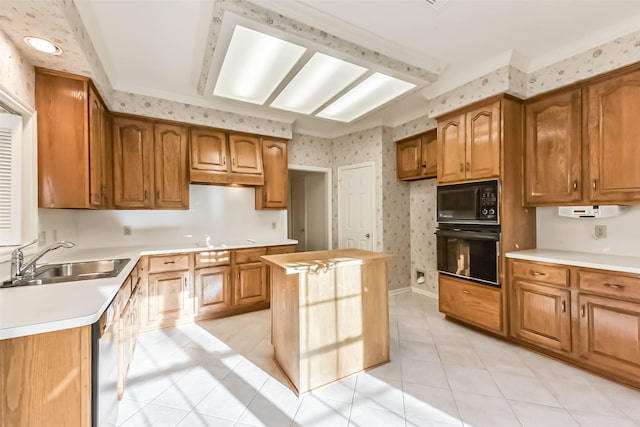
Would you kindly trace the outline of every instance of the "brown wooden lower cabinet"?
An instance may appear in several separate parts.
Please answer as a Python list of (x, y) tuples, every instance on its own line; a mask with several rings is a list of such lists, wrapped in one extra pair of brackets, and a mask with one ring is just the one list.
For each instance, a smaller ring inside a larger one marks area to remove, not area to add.
[(503, 329), (501, 302), (501, 293), (500, 289), (463, 280), (440, 274), (439, 279), (439, 310), (450, 316), (494, 332), (502, 333)]
[(526, 341), (543, 346), (550, 349), (566, 352), (571, 352), (571, 315), (570, 304), (571, 296), (568, 290), (526, 282), (517, 280), (512, 283), (513, 290), (511, 334)]
[(621, 301), (610, 298), (582, 294), (578, 296), (579, 312), (578, 322), (579, 326), (579, 356), (587, 360), (589, 364), (594, 364), (602, 369), (612, 371), (636, 379), (636, 383), (640, 384), (640, 303)]
[(50, 426), (91, 427), (91, 325), (76, 328), (15, 338), (0, 340), (0, 399), (0, 427), (39, 427)]
[(219, 266), (195, 269), (196, 309), (197, 318), (207, 318), (208, 315), (219, 313), (230, 309), (232, 305), (231, 288), (230, 289), (231, 277), (231, 270), (230, 266)]
[(175, 271), (149, 274), (148, 278), (147, 313), (147, 321), (159, 327), (164, 327), (171, 326), (182, 320), (186, 319), (193, 314), (193, 301), (191, 287), (190, 271)]
[(266, 267), (264, 263), (259, 262), (254, 263), (240, 264), (235, 266), (234, 299), (234, 306), (244, 305), (268, 302), (269, 298), (266, 275)]

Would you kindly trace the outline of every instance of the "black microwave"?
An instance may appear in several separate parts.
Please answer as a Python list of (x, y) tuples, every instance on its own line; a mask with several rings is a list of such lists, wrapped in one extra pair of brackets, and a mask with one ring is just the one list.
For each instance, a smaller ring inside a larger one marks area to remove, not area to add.
[(464, 224), (491, 224), (495, 225), (499, 224), (499, 182), (496, 180), (441, 186), (437, 186), (437, 221), (441, 223)]

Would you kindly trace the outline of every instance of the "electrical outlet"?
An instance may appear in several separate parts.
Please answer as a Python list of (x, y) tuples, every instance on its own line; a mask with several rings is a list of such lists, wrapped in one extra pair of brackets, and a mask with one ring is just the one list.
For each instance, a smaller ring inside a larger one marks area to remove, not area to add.
[(39, 245), (43, 245), (46, 244), (46, 231), (43, 230), (38, 233), (38, 243)]
[(595, 238), (598, 239), (605, 239), (607, 236), (607, 229), (606, 225), (595, 225), (594, 234)]
[(277, 222), (272, 222), (272, 229), (274, 229), (274, 231), (277, 227)]
[(132, 234), (132, 227), (130, 226), (125, 225), (124, 227), (123, 225), (123, 234), (126, 236), (128, 236)]

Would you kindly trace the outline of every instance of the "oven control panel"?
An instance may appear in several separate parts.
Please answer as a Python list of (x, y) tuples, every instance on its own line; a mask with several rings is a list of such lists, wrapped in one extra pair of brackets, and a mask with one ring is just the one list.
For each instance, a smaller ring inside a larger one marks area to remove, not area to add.
[(480, 219), (487, 220), (493, 220), (497, 219), (498, 213), (498, 191), (497, 186), (491, 186), (485, 186), (480, 189), (480, 199), (479, 208)]

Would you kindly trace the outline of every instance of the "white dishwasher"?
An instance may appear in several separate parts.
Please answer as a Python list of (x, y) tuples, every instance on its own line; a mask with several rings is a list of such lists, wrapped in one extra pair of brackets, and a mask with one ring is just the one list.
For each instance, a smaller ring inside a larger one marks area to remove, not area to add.
[(116, 296), (96, 323), (92, 324), (92, 427), (115, 427), (117, 423), (118, 413), (117, 385), (118, 373), (118, 360), (119, 298)]

